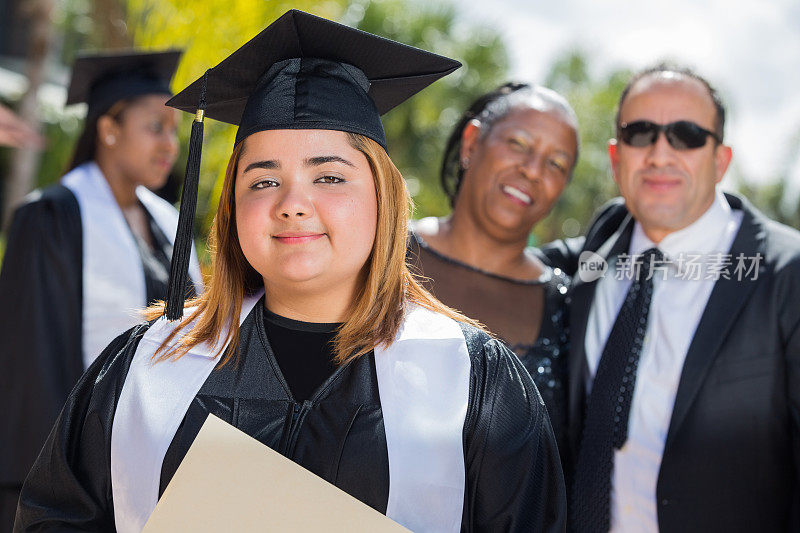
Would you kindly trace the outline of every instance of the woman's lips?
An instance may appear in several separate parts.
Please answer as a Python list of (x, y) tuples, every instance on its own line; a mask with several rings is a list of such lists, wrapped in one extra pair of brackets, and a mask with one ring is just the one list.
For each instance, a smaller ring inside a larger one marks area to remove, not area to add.
[(282, 233), (272, 236), (279, 242), (285, 244), (301, 244), (314, 241), (324, 236), (324, 233)]
[(525, 206), (528, 206), (532, 204), (532, 198), (528, 194), (517, 188), (509, 185), (502, 185), (501, 189), (503, 193), (510, 197), (518, 203)]

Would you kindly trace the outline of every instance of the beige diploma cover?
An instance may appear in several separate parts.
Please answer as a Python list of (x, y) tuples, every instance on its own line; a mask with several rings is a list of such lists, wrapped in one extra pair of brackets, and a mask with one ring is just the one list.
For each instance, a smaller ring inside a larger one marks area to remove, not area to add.
[(209, 415), (142, 531), (146, 533), (189, 531), (198, 533), (228, 531), (247, 532), (266, 531), (351, 532), (355, 531), (397, 533), (409, 531), (375, 510), (213, 415)]

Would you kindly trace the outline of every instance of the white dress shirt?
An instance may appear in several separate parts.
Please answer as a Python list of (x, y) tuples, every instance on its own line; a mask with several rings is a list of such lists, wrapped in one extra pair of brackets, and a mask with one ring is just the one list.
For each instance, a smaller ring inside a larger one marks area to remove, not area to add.
[[(724, 263), (742, 219), (742, 211), (732, 211), (722, 193), (718, 191), (713, 204), (699, 219), (689, 226), (666, 236), (657, 246), (665, 255), (668, 262), (653, 271), (654, 289), (646, 333), (639, 361), (636, 382), (630, 410), (628, 438), (622, 449), (614, 451), (614, 464), (611, 483), (611, 532), (658, 532), (656, 485), (675, 398), (686, 354), (715, 282), (715, 274)], [(630, 276), (617, 274), (626, 261), (621, 255), (598, 282), (588, 320), (585, 341), (585, 351), (588, 364), (587, 387), (589, 391), (608, 337), (631, 283)], [(631, 257), (656, 246), (646, 235), (637, 221), (634, 228), (629, 249)], [(705, 265), (702, 270), (694, 268), (700, 261)]]

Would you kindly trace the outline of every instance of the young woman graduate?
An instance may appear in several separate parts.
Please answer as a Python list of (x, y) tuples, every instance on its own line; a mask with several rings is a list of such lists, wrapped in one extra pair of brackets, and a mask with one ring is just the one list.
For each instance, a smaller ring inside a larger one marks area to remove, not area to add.
[[(459, 66), (457, 62), (297, 11), (290, 11), (170, 101), (169, 105), (240, 125), (212, 231), (213, 271), (206, 293), (187, 304), (187, 317), (178, 322), (184, 306), (180, 293), (171, 292), (164, 316), (115, 339), (76, 387), (23, 488), (17, 518), (18, 531), (52, 526), (66, 529), (140, 531), (208, 415), (216, 415), (413, 531), (547, 531), (564, 529), (565, 495), (557, 448), (541, 398), (524, 367), (508, 349), (424, 291), (407, 270), (405, 255), (409, 198), (404, 181), (388, 157), (380, 115)], [(196, 169), (201, 125), (196, 118), (189, 164)], [(187, 182), (180, 216), (192, 209)], [(180, 284), (181, 267), (176, 259), (173, 273)], [(178, 230), (181, 239), (189, 233), (188, 225)]]
[[(177, 112), (163, 105), (171, 95), (169, 84), (181, 52), (168, 52), (81, 56), (74, 65), (66, 104), (88, 103), (88, 115), (68, 172), (57, 185), (32, 193), (16, 211), (9, 232), (0, 282), (0, 398), (3, 408), (0, 414), (0, 486), (2, 490), (0, 530), (6, 531), (12, 525), (20, 488), (66, 398), (81, 375), (112, 339), (139, 322), (137, 311), (166, 296), (167, 280), (178, 215), (174, 207), (147, 189), (162, 187), (177, 157)], [(192, 262), (192, 277), (199, 293), (201, 281), (198, 265)]]

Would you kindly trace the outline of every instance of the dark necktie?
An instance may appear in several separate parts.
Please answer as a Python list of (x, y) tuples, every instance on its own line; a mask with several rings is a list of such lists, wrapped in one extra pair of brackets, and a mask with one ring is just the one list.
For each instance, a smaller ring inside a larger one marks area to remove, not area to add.
[(651, 248), (638, 257), (634, 264), (632, 282), (607, 341), (600, 359), (587, 403), (583, 431), (574, 475), (570, 510), (571, 520), (571, 530), (578, 532), (607, 532), (610, 526), (610, 494), (614, 449), (620, 449), (627, 439), (629, 412), (636, 379), (637, 368), (646, 330), (653, 290), (652, 267), (663, 261), (663, 255), (657, 248)]

